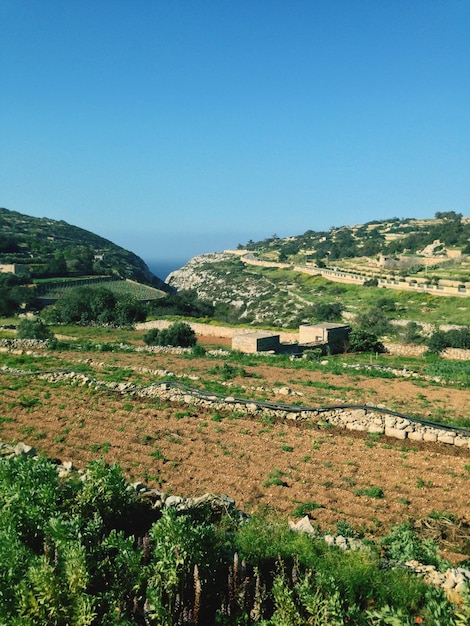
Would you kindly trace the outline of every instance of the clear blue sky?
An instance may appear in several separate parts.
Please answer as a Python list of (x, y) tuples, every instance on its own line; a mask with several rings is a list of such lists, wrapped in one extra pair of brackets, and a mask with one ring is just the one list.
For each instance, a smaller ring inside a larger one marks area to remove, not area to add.
[(453, 210), (469, 216), (470, 180), (470, 1), (462, 0), (1, 0), (0, 99), (0, 206), (31, 215), (64, 220), (108, 238), (146, 259), (183, 260), (202, 252), (221, 250), (276, 234), (285, 236), (392, 217), (433, 217), (436, 211)]

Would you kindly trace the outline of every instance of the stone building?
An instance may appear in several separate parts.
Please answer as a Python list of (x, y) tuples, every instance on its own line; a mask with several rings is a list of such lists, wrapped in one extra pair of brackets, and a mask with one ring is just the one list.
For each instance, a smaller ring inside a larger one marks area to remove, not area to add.
[(24, 264), (17, 264), (13, 263), (11, 264), (0, 264), (0, 273), (10, 273), (18, 275), (28, 274), (28, 266)]
[(270, 351), (279, 352), (280, 348), (280, 336), (277, 334), (267, 333), (258, 331), (234, 335), (232, 338), (232, 349), (247, 353), (253, 353)]
[(330, 353), (334, 353), (343, 351), (351, 330), (350, 326), (346, 324), (323, 322), (323, 323), (299, 325), (299, 345), (303, 347), (325, 346)]

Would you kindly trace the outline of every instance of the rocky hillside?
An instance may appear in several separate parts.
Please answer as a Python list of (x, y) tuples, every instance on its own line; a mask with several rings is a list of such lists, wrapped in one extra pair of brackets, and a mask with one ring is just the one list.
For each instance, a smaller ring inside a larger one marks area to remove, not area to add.
[(302, 297), (289, 293), (287, 284), (271, 279), (268, 270), (264, 272), (247, 265), (237, 256), (227, 253), (215, 253), (196, 256), (182, 268), (172, 273), (167, 279), (169, 285), (179, 291), (195, 291), (199, 299), (214, 305), (217, 318), (233, 323), (237, 322), (258, 325), (272, 325), (281, 327), (294, 327), (303, 319), (309, 317), (312, 303)]
[(58, 221), (48, 218), (37, 218), (0, 207), (0, 264), (15, 264), (22, 265), (27, 273), (34, 278), (74, 277), (100, 275), (134, 280), (166, 291), (170, 290), (164, 281), (154, 275), (142, 259), (133, 253), (124, 249), (108, 240), (91, 232), (69, 224), (64, 221)]
[(308, 232), (301, 236), (282, 239), (276, 237), (256, 243), (250, 242), (236, 251), (201, 255), (170, 275), (167, 280), (178, 292), (193, 290), (199, 299), (214, 305), (217, 319), (228, 322), (289, 328), (295, 328), (301, 323), (316, 321), (345, 321), (370, 309), (378, 310), (391, 320), (427, 321), (433, 324), (468, 324), (466, 300), (470, 291), (470, 219), (450, 213), (430, 220), (392, 220), (351, 227), (334, 228), (326, 233)]

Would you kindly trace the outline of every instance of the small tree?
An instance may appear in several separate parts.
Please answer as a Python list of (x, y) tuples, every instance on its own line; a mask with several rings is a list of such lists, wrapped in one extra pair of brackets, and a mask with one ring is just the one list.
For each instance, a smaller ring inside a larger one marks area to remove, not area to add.
[(429, 353), (439, 354), (443, 352), (449, 345), (445, 332), (437, 330), (430, 336), (426, 343)]
[(17, 338), (20, 339), (51, 340), (55, 337), (49, 327), (39, 318), (25, 318), (20, 321), (17, 328)]
[(413, 321), (409, 321), (403, 329), (400, 335), (401, 340), (406, 344), (422, 344), (424, 340), (423, 336), (421, 333), (421, 328), (419, 324)]
[(342, 313), (344, 309), (343, 305), (339, 302), (321, 302), (313, 306), (313, 315), (316, 320), (321, 322), (325, 321), (327, 322), (340, 320)]
[(385, 351), (383, 344), (378, 339), (375, 333), (362, 328), (351, 330), (349, 337), (349, 347), (352, 352), (377, 352), (381, 353)]
[(175, 347), (193, 347), (196, 343), (196, 339), (195, 334), (190, 325), (184, 322), (176, 322), (165, 329), (159, 330), (155, 328), (150, 330), (144, 335), (143, 339), (146, 345), (172, 346)]

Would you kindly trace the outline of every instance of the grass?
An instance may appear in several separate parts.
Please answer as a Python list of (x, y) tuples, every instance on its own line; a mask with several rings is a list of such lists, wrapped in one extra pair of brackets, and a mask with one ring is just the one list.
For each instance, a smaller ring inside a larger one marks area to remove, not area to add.
[(160, 447), (156, 447), (150, 454), (150, 456), (156, 460), (160, 460), (165, 462), (167, 460), (165, 456), (161, 450)]
[(425, 488), (429, 488), (433, 486), (433, 485), (432, 481), (428, 480), (423, 480), (422, 478), (418, 478), (416, 481), (416, 487), (419, 489)]
[(299, 503), (292, 512), (293, 517), (304, 517), (309, 514), (316, 509), (322, 508), (324, 506), (314, 501), (309, 501), (307, 502)]
[(41, 406), (41, 403), (40, 399), (36, 396), (32, 396), (24, 394), (19, 395), (19, 403), (23, 408), (27, 408), (28, 409), (37, 406)]
[(0, 431), (2, 428), (4, 423), (12, 423), (14, 422), (14, 418), (7, 416), (0, 416)]
[(383, 489), (377, 486), (372, 486), (358, 489), (354, 492), (356, 496), (365, 496), (376, 499), (381, 499), (385, 497)]
[(113, 445), (109, 442), (104, 442), (100, 443), (96, 443), (90, 446), (90, 450), (95, 453), (101, 452), (105, 454), (109, 452), (112, 446)]
[(271, 470), (268, 475), (266, 479), (263, 483), (263, 487), (278, 486), (287, 487), (288, 483), (283, 478), (289, 475), (287, 473), (275, 468), (275, 469)]

